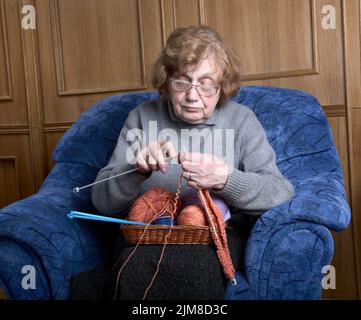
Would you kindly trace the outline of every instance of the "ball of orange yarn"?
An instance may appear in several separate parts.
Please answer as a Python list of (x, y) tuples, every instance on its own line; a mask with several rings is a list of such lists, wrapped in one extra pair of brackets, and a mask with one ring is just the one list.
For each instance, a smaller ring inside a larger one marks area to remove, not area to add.
[(200, 206), (196, 205), (189, 205), (185, 207), (184, 207), (177, 217), (177, 224), (180, 225), (188, 225), (203, 226), (207, 226), (208, 224), (206, 220), (205, 215), (203, 210)]
[[(161, 213), (162, 216), (172, 216), (174, 209), (175, 194), (163, 188), (157, 187), (146, 192), (136, 200), (132, 206), (131, 210), (129, 214), (129, 220), (147, 223), (153, 221), (155, 217)], [(177, 202), (177, 208), (181, 208), (180, 199)], [(176, 210), (174, 218), (176, 218), (177, 214), (179, 210)]]

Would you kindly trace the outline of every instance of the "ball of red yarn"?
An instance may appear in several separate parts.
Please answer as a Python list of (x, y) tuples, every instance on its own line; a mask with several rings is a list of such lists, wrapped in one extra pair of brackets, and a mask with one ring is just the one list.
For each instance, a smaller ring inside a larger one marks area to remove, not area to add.
[(206, 226), (208, 225), (203, 209), (198, 205), (189, 205), (185, 207), (184, 207), (177, 217), (177, 224), (180, 225), (189, 225), (202, 226)]
[[(135, 201), (132, 206), (129, 215), (129, 220), (147, 223), (153, 221), (156, 216), (162, 215), (169, 216), (173, 215), (174, 208), (175, 194), (165, 189), (160, 187), (156, 187), (146, 192)], [(180, 207), (180, 199), (177, 202), (177, 209), (174, 218), (176, 218), (178, 212)]]
[[(198, 190), (197, 190), (193, 188), (188, 188), (184, 193), (181, 199), (182, 199), (182, 206), (184, 207), (189, 205), (193, 205), (193, 204), (201, 206), (201, 202), (198, 195)], [(211, 191), (210, 190), (210, 194), (214, 202), (222, 212), (223, 213), (224, 221), (228, 220), (231, 216), (228, 205), (227, 204), (224, 200), (215, 194)]]

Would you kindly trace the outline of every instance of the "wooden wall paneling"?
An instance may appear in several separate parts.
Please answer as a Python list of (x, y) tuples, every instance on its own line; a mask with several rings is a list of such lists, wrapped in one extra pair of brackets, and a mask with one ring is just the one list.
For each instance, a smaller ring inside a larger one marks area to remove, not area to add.
[(334, 0), (330, 1), (324, 0), (318, 0), (314, 2), (315, 30), (316, 34), (314, 38), (316, 41), (316, 50), (318, 54), (318, 74), (314, 75), (285, 78), (269, 81), (269, 85), (275, 85), (281, 87), (286, 87), (299, 89), (313, 94), (320, 102), (324, 106), (329, 106), (346, 105), (344, 89), (344, 67), (342, 62), (344, 59), (342, 47), (342, 25), (334, 30), (324, 30), (321, 25), (322, 19), (322, 7), (325, 5), (333, 5), (336, 9), (336, 18), (339, 22), (343, 20), (340, 1)]
[[(143, 38), (145, 51), (146, 53), (144, 58), (145, 70), (145, 77), (146, 85), (147, 89), (152, 90), (151, 81), (151, 71), (154, 63), (163, 47), (165, 39), (164, 38), (164, 20), (163, 22), (164, 17), (162, 14), (162, 1), (158, 0), (142, 0), (141, 5), (141, 10), (142, 14), (141, 18), (144, 32), (144, 36)], [(150, 30), (153, 36), (150, 36)]]
[[(340, 232), (332, 232), (334, 240), (334, 256), (331, 265), (335, 267), (336, 271), (336, 289), (325, 290), (323, 297), (329, 299), (353, 299), (357, 298), (357, 283), (355, 280), (356, 272), (357, 272), (355, 264), (350, 262), (355, 261), (355, 248), (353, 244), (354, 230), (353, 223), (344, 231)], [(348, 197), (350, 198), (350, 188), (349, 165), (347, 126), (347, 120), (345, 114), (342, 116), (334, 116), (328, 117), (333, 134), (334, 139), (339, 155), (342, 164), (344, 176), (344, 181)]]
[(201, 25), (204, 19), (203, 11), (204, 13), (203, 1), (197, 0), (173, 0), (173, 14), (174, 24), (175, 28), (191, 26), (197, 25)]
[[(319, 78), (317, 82), (310, 79), (305, 79), (305, 81), (311, 80), (307, 88), (308, 92), (313, 93), (319, 100), (323, 106), (334, 106), (341, 105), (346, 106), (345, 87), (344, 61), (343, 40), (343, 28), (342, 23), (344, 19), (341, 1), (337, 0), (317, 0), (315, 3), (315, 23), (317, 31), (317, 43), (319, 55)], [(322, 13), (323, 6), (331, 5), (335, 7), (336, 11), (336, 29), (324, 30), (322, 26), (322, 20), (324, 16)], [(318, 88), (315, 89), (309, 86), (314, 86)]]
[(11, 78), (9, 57), (8, 48), (8, 44), (7, 29), (5, 9), (3, 1), (0, 1), (0, 15), (1, 19), (0, 28), (0, 83), (0, 100), (12, 100), (12, 83)]
[(361, 299), (361, 206), (360, 202), (361, 196), (361, 172), (360, 168), (361, 152), (361, 143), (360, 139), (361, 133), (361, 30), (360, 26), (361, 20), (361, 5), (359, 0), (344, 0), (342, 9), (345, 17), (348, 18), (343, 20), (344, 36), (345, 64), (345, 69), (346, 77), (345, 88), (347, 100), (347, 109), (348, 129), (349, 143), (350, 165), (351, 193), (352, 218), (354, 229), (354, 244), (356, 257), (355, 262), (357, 273), (356, 279), (358, 287), (358, 298)]
[(163, 31), (162, 29), (163, 46), (165, 46), (166, 40), (171, 32), (177, 28), (186, 27), (205, 24), (205, 15), (204, 0), (159, 0), (161, 7), (162, 23)]
[(5, 206), (20, 199), (20, 185), (19, 174), (18, 161), (16, 156), (0, 156), (0, 181), (3, 181), (0, 185), (0, 195), (1, 193), (0, 202), (0, 208)]
[(120, 1), (108, 0), (99, 1), (95, 0), (61, 1), (51, 1), (52, 24), (56, 62), (58, 89), (58, 95), (64, 95), (79, 94), (145, 89), (144, 72), (144, 48), (140, 0), (124, 0)]
[[(37, 79), (31, 77), (31, 72), (27, 65), (30, 60), (26, 58), (31, 56), (37, 50), (26, 39), (29, 37), (22, 34), (21, 21), (21, 10), (22, 2), (17, 0), (0, 0), (0, 14), (1, 18), (0, 25), (0, 49), (4, 64), (2, 65), (0, 70), (2, 82), (2, 98), (0, 101), (0, 157), (5, 158), (14, 157), (15, 161), (15, 169), (9, 166), (9, 162), (2, 162), (2, 165), (9, 169), (9, 175), (3, 175), (4, 180), (2, 184), (6, 187), (9, 182), (9, 187), (7, 193), (0, 192), (0, 198), (1, 206), (10, 203), (11, 199), (16, 199), (23, 198), (30, 195), (35, 192), (43, 179), (42, 171), (35, 163), (33, 156), (35, 155), (42, 156), (42, 150), (36, 147), (37, 141), (32, 133), (32, 129), (41, 130), (39, 122), (33, 122), (32, 112), (31, 108), (34, 106), (31, 101), (32, 93), (28, 89), (28, 84), (36, 86)], [(14, 190), (14, 179), (17, 181)], [(7, 92), (4, 97), (4, 87)], [(19, 176), (14, 178), (14, 174)], [(4, 82), (6, 78), (6, 85)]]
[(340, 232), (332, 232), (334, 243), (334, 255), (331, 264), (336, 269), (336, 289), (324, 290), (323, 298), (334, 299), (358, 299), (358, 291), (356, 275), (357, 270), (354, 261), (356, 260), (354, 246), (352, 245), (354, 234), (354, 228), (352, 224), (345, 230)]
[(347, 195), (350, 202), (350, 196), (351, 192), (350, 187), (349, 162), (348, 145), (347, 122), (346, 114), (339, 116), (328, 116), (328, 120), (332, 131), (334, 141), (339, 155), (343, 170), (344, 181)]
[(71, 124), (58, 124), (58, 126), (54, 126), (46, 127), (45, 128), (46, 150), (47, 166), (47, 170), (49, 173), (55, 164), (55, 162), (52, 158), (52, 154), (54, 149), (61, 138), (66, 131), (70, 128)]
[(240, 55), (244, 77), (243, 85), (261, 85), (299, 89), (310, 93), (317, 97), (322, 105), (326, 106), (339, 105), (345, 105), (344, 80), (343, 58), (342, 43), (342, 24), (335, 30), (324, 30), (321, 25), (322, 17), (322, 7), (327, 4), (334, 5), (336, 9), (337, 21), (342, 21), (341, 6), (340, 0), (309, 0), (295, 1), (289, 0), (279, 1), (253, 0), (238, 1), (234, 0), (228, 1), (205, 0), (205, 15), (206, 23), (220, 31), (221, 35), (233, 46)]
[[(28, 115), (30, 130), (30, 143), (31, 161), (34, 187), (36, 191), (41, 185), (46, 176), (46, 167), (44, 147), (45, 145), (45, 140), (42, 127), (43, 119), (43, 111), (41, 101), (41, 94), (39, 68), (38, 47), (38, 42), (36, 30), (21, 28), (22, 48), (24, 67), (24, 76), (26, 83), (26, 94)], [(19, 4), (21, 7), (25, 5), (33, 5), (35, 8), (35, 0), (19, 0)], [(21, 24), (21, 20), (23, 17), (21, 14), (21, 10), (19, 10), (18, 23)]]
[(251, 80), (297, 76), (304, 74), (316, 74), (317, 56), (314, 48), (315, 34), (313, 27), (313, 14), (312, 1), (306, 0), (299, 1), (285, 0), (276, 0), (272, 1), (262, 0), (248, 0), (244, 1), (230, 0), (219, 1), (213, 0), (205, 0), (206, 16), (206, 23), (220, 32), (228, 43), (232, 44), (240, 57), (243, 80)]
[[(95, 1), (48, 0), (37, 3), (39, 26), (38, 30), (40, 50), (39, 52), (42, 63), (42, 69), (41, 73), (44, 105), (44, 121), (47, 125), (65, 122), (74, 122), (80, 113), (86, 109), (96, 101), (117, 92), (142, 91), (151, 89), (147, 77), (152, 64), (162, 46), (161, 19), (158, 25), (154, 25), (154, 21), (160, 17), (160, 1), (127, 0), (117, 1), (111, 0)], [(149, 44), (153, 41), (152, 45), (147, 48), (144, 44)], [(79, 11), (83, 17), (79, 18)]]
[[(103, 2), (93, 1), (49, 0), (37, 2), (39, 52), (41, 63), (41, 81), (44, 108), (43, 112), (45, 131), (56, 130), (65, 123), (71, 125), (79, 115), (97, 101), (116, 92), (125, 92), (151, 89), (150, 80), (150, 70), (163, 45), (163, 30), (162, 1), (158, 0), (117, 1), (109, 0)], [(95, 67), (98, 71), (102, 68), (101, 75), (94, 74), (93, 66), (97, 63), (97, 59), (102, 59), (102, 65)], [(51, 168), (53, 164), (48, 155), (47, 169)], [(52, 140), (52, 144), (45, 143), (47, 147), (54, 146), (57, 142)], [(85, 61), (82, 65), (77, 66), (79, 58)], [(84, 15), (82, 19), (78, 19), (79, 12)], [(46, 150), (46, 154), (50, 155), (53, 150)], [(78, 35), (73, 37), (67, 33)], [(67, 14), (72, 10), (72, 15)], [(82, 77), (88, 78), (83, 81)], [(126, 15), (126, 19), (121, 18)]]
[(352, 191), (351, 195), (352, 199), (352, 218), (355, 232), (354, 233), (354, 239), (356, 258), (357, 275), (359, 295), (359, 299), (361, 299), (361, 279), (360, 281), (361, 275), (361, 206), (361, 169), (360, 165), (361, 161), (361, 143), (360, 139), (361, 135), (361, 108), (354, 108), (350, 110), (350, 120), (349, 122), (351, 131), (350, 134), (352, 138), (352, 149), (351, 156), (352, 154), (351, 169), (351, 185)]
[(167, 39), (169, 35), (175, 28), (175, 21), (174, 4), (174, 0), (159, 0), (160, 2), (161, 15), (162, 21), (161, 19), (162, 25), (162, 39), (163, 47), (165, 46), (166, 42)]
[(346, 72), (347, 77), (346, 82), (347, 99), (348, 105), (352, 108), (361, 108), (361, 92), (360, 88), (361, 84), (361, 63), (360, 48), (361, 44), (360, 35), (361, 14), (360, 9), (361, 5), (359, 0), (350, 0), (352, 1), (343, 0), (343, 7), (344, 15), (348, 18), (343, 20), (344, 34), (343, 38), (345, 50)]
[(0, 0), (0, 131), (2, 127), (28, 125), (28, 119), (24, 73), (24, 68), (22, 56), (21, 28), (19, 20), (19, 5), (17, 0)]
[[(14, 129), (4, 130), (0, 132), (0, 157), (2, 160), (2, 166), (3, 172), (0, 178), (1, 184), (1, 188), (4, 188), (8, 190), (6, 193), (0, 192), (0, 200), (1, 204), (0, 207), (12, 203), (11, 199), (16, 199), (16, 200), (24, 198), (36, 192), (34, 185), (34, 181), (29, 136), (29, 130), (20, 128)], [(8, 168), (9, 172), (5, 173)], [(9, 189), (7, 188), (9, 183)]]

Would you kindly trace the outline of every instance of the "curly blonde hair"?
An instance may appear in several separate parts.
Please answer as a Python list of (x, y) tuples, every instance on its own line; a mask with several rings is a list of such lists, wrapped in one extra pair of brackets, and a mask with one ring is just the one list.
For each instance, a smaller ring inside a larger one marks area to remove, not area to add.
[(228, 47), (218, 33), (209, 27), (205, 26), (194, 26), (196, 27), (179, 28), (172, 32), (168, 37), (166, 46), (161, 52), (153, 67), (152, 84), (162, 95), (169, 95), (169, 79), (177, 73), (185, 70), (190, 67), (196, 67), (202, 59), (207, 58), (212, 55), (216, 64), (220, 69), (221, 73), (218, 80), (221, 90), (219, 102), (220, 104), (237, 92), (240, 86), (241, 80), (239, 63), (238, 58), (232, 48)]

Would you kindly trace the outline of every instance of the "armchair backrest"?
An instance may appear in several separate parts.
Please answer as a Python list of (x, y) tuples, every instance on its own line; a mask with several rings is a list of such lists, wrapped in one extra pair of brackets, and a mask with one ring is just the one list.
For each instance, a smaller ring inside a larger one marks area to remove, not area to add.
[(332, 176), (342, 184), (343, 178), (341, 165), (327, 117), (317, 99), (310, 94), (297, 90), (282, 88), (251, 86), (242, 88), (233, 99), (239, 103), (247, 106), (254, 111), (260, 121), (265, 129), (269, 141), (275, 151), (277, 159), (277, 163), (282, 173), (293, 182), (297, 188), (297, 182), (319, 175)]
[(119, 134), (130, 111), (143, 102), (149, 100), (158, 98), (159, 94), (155, 92), (149, 92), (145, 93), (136, 93), (117, 95), (111, 96), (97, 102), (86, 111), (82, 113), (78, 119), (68, 131), (64, 135), (54, 150), (52, 156), (56, 162), (68, 162), (86, 165), (95, 168), (100, 169), (106, 165), (116, 145)]
[(265, 129), (269, 140), (275, 151), (278, 163), (291, 158), (323, 151), (328, 149), (334, 147), (332, 136), (327, 119), (323, 110), (318, 101), (311, 95), (301, 91), (281, 88), (263, 87), (244, 87), (233, 99), (237, 102), (245, 105), (252, 109), (255, 113)]
[[(295, 182), (301, 178), (311, 177), (317, 173), (328, 173), (333, 172), (342, 181), (342, 172), (337, 152), (333, 140), (328, 121), (322, 108), (314, 97), (304, 92), (290, 89), (254, 86), (242, 87), (232, 100), (245, 105), (253, 110), (264, 127), (269, 140), (275, 151), (277, 158), (277, 162), (281, 170), (290, 180)], [(64, 162), (85, 165), (96, 171), (105, 166), (109, 160), (117, 141), (118, 136), (129, 112), (143, 101), (159, 98), (159, 94), (155, 92), (146, 93), (135, 93), (112, 96), (98, 102), (81, 115), (77, 121), (65, 134), (53, 152), (53, 159), (58, 162)]]

